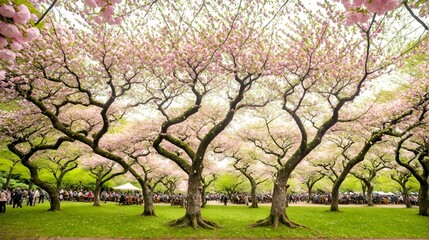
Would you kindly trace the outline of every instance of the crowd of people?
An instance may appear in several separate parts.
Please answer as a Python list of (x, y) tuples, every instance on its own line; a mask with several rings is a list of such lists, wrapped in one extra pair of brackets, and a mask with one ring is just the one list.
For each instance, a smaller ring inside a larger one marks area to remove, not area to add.
[[(0, 213), (5, 213), (6, 209), (6, 205), (12, 205), (13, 208), (22, 208), (23, 203), (27, 206), (34, 206), (38, 203), (44, 203), (45, 199), (49, 201), (49, 195), (45, 193), (42, 189), (31, 189), (29, 190), (17, 188), (12, 190), (2, 189), (0, 193)], [(100, 200), (105, 203), (108, 201), (117, 203), (120, 205), (139, 204), (143, 204), (143, 195), (139, 192), (102, 191), (100, 195)], [(251, 195), (244, 193), (237, 193), (228, 195), (220, 193), (208, 193), (205, 197), (205, 201), (218, 201), (226, 205), (228, 202), (236, 204), (244, 204), (249, 205), (252, 201)], [(65, 190), (61, 189), (58, 194), (60, 201), (94, 202), (94, 193), (89, 190)], [(307, 194), (289, 194), (288, 199), (289, 203), (307, 202), (317, 204), (330, 204), (332, 199), (330, 193), (319, 193), (311, 195), (311, 199)], [(172, 205), (186, 206), (186, 196), (182, 194), (177, 194), (155, 193), (153, 196), (154, 203), (169, 203)], [(373, 193), (373, 204), (404, 204), (405, 200), (401, 194), (389, 194)], [(366, 196), (360, 193), (344, 193), (339, 195), (339, 204), (367, 204)], [(273, 197), (269, 194), (257, 194), (258, 203), (271, 203)], [(409, 200), (412, 205), (418, 205), (418, 195), (413, 194), (408, 196)]]
[(5, 213), (6, 209), (6, 205), (12, 205), (13, 208), (22, 208), (22, 205), (25, 204), (28, 206), (35, 206), (37, 202), (38, 203), (42, 203), (44, 202), (47, 195), (44, 191), (40, 189), (36, 189), (26, 190), (25, 189), (21, 190), (21, 188), (17, 188), (12, 190), (11, 191), (7, 189), (2, 189), (0, 195), (0, 211), (1, 213)]

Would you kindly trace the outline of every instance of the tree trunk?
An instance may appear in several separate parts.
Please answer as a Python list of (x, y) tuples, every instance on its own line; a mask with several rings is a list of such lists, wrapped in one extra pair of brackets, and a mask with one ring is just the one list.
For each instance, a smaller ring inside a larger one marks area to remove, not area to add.
[[(200, 185), (201, 181), (200, 178), (200, 174), (202, 170), (202, 166), (194, 163), (189, 175), (188, 184), (188, 190), (187, 192), (188, 196), (187, 203), (186, 212), (185, 216), (179, 219), (170, 222), (170, 226), (184, 227), (191, 226), (194, 228), (202, 227), (208, 229), (214, 229), (220, 227), (213, 222), (203, 219), (201, 215), (201, 191)], [(195, 169), (195, 165), (197, 165), (197, 169)]]
[(143, 193), (144, 205), (144, 212), (140, 215), (149, 216), (156, 216), (154, 209), (153, 198), (153, 194), (147, 183), (147, 181), (143, 181), (140, 183), (142, 188)]
[(97, 179), (96, 181), (94, 193), (94, 201), (93, 206), (100, 206), (100, 201), (101, 185), (101, 179)]
[(367, 188), (367, 202), (368, 206), (373, 206), (373, 200), (372, 195), (374, 187), (372, 185), (368, 185)]
[(338, 202), (339, 204), (339, 190), (341, 183), (337, 180), (334, 184), (332, 190), (332, 197), (331, 202), (330, 211), (339, 211)]
[(361, 183), (362, 192), (363, 196), (367, 195), (367, 185), (362, 181), (360, 181)]
[(279, 170), (276, 176), (276, 181), (275, 179), (274, 185), (270, 215), (265, 219), (257, 221), (257, 223), (253, 224), (254, 227), (261, 226), (269, 226), (278, 227), (280, 223), (285, 225), (291, 228), (295, 228), (300, 226), (302, 226), (289, 220), (286, 214), (286, 209), (287, 197), (286, 193), (287, 189), (287, 181), (289, 177), (292, 170), (284, 169)]
[(256, 184), (251, 184), (251, 191), (252, 203), (250, 207), (251, 208), (258, 208), (258, 201), (256, 191), (257, 187)]
[(46, 191), (49, 196), (50, 200), (50, 209), (49, 207), (48, 211), (59, 211), (60, 209), (60, 202), (59, 197), (57, 191), (53, 187), (48, 189), (41, 186), (40, 185), (38, 186), (43, 188), (42, 189)]
[(207, 202), (205, 198), (205, 188), (206, 190), (205, 186), (202, 186), (201, 195), (201, 208), (204, 208), (205, 207)]
[(429, 184), (420, 184), (419, 197), (419, 211), (418, 215), (425, 216), (429, 216), (429, 192), (428, 194), (429, 188)]
[(25, 159), (21, 159), (22, 164), (28, 168), (30, 172), (31, 180), (30, 178), (30, 183), (34, 183), (35, 184), (41, 188), (49, 195), (50, 199), (50, 207), (47, 211), (59, 211), (60, 209), (60, 202), (59, 197), (57, 192), (57, 188), (46, 182), (45, 182), (39, 178), (38, 173), (39, 168), (35, 166), (30, 163), (29, 162), (29, 161)]
[(5, 182), (2, 187), (2, 189), (4, 189), (8, 188), (11, 178), (12, 173), (14, 168), (12, 167), (11, 166)]
[(308, 188), (308, 195), (307, 204), (308, 202), (309, 204), (312, 199), (312, 186), (307, 186)]

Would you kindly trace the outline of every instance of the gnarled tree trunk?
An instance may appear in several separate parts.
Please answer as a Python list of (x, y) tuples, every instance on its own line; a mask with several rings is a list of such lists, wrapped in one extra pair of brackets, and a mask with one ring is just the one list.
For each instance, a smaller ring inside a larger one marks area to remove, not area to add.
[(149, 216), (156, 216), (154, 209), (153, 198), (153, 194), (147, 183), (147, 181), (142, 181), (140, 182), (142, 189), (143, 193), (144, 205), (144, 210), (142, 214), (140, 215)]
[(188, 182), (188, 192), (187, 190), (188, 197), (187, 201), (186, 214), (181, 218), (173, 221), (169, 224), (172, 226), (182, 227), (191, 226), (195, 228), (202, 227), (208, 229), (214, 229), (220, 227), (213, 222), (203, 219), (201, 215), (201, 202), (202, 204), (201, 195), (201, 189), (200, 185), (201, 181), (200, 178), (202, 170), (202, 165), (197, 164), (193, 164), (193, 167), (190, 172)]
[(101, 181), (98, 180), (98, 178), (95, 185), (94, 196), (94, 201), (93, 206), (100, 206), (100, 201), (101, 185)]
[(429, 188), (429, 184), (422, 184), (420, 185), (419, 196), (419, 211), (418, 215), (425, 216), (429, 216), (429, 192), (428, 194)]
[(252, 203), (250, 207), (251, 208), (258, 208), (258, 201), (256, 191), (257, 187), (256, 182), (254, 185), (251, 181), (251, 191)]
[(260, 226), (269, 226), (278, 227), (280, 223), (285, 225), (291, 228), (295, 228), (303, 225), (295, 223), (289, 220), (286, 214), (286, 207), (287, 199), (286, 195), (287, 187), (287, 181), (289, 178), (291, 172), (292, 171), (284, 168), (278, 171), (274, 185), (272, 200), (270, 215), (266, 219), (260, 220), (256, 223), (251, 225), (255, 227)]
[[(340, 180), (338, 178), (337, 180), (334, 184), (332, 188), (332, 193), (331, 191), (332, 196), (330, 208), (330, 211), (339, 211), (339, 206), (338, 208), (339, 200), (339, 189), (341, 185), (342, 181), (338, 181)], [(340, 176), (341, 178), (341, 175)]]

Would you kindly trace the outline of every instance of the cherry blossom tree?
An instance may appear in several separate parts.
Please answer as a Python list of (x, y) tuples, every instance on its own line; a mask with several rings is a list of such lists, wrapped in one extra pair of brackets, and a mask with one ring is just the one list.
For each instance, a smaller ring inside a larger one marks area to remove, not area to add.
[[(188, 198), (185, 216), (173, 222), (172, 226), (186, 226), (210, 228), (218, 227), (215, 223), (203, 219), (201, 215), (201, 177), (204, 169), (205, 157), (210, 144), (232, 121), (237, 111), (246, 107), (262, 104), (265, 101), (251, 102), (245, 97), (265, 71), (273, 45), (269, 45), (272, 29), (265, 28), (260, 29), (265, 25), (263, 15), (270, 13), (268, 9), (255, 3), (243, 3), (229, 4), (217, 2), (189, 5), (190, 14), (184, 15), (177, 11), (179, 5), (169, 3), (165, 5), (165, 11), (169, 12), (169, 16), (163, 16), (167, 21), (174, 17), (181, 19), (180, 24), (169, 24), (164, 27), (164, 34), (160, 38), (156, 38), (151, 42), (161, 42), (166, 43), (165, 48), (154, 54), (169, 55), (169, 65), (160, 65), (161, 56), (157, 56), (153, 61), (152, 74), (156, 75), (160, 84), (154, 96), (157, 100), (156, 105), (164, 119), (158, 136), (155, 140), (153, 146), (159, 154), (173, 161), (188, 174)], [(197, 134), (190, 139), (182, 138), (180, 134), (174, 134), (174, 128), (184, 129), (193, 122), (199, 125), (189, 128), (197, 130)], [(216, 104), (210, 104), (210, 100), (217, 96)], [(181, 107), (177, 107), (178, 102), (182, 102)], [(282, 6), (273, 6), (277, 9)], [(208, 121), (204, 122), (206, 117)]]
[[(417, 95), (417, 102), (416, 100), (409, 102), (403, 102), (398, 99), (397, 105), (390, 102), (389, 103), (390, 108), (384, 105), (378, 106), (380, 107), (374, 110), (377, 112), (383, 112), (379, 109), (390, 110), (390, 114), (384, 112), (381, 120), (376, 128), (372, 130), (370, 136), (366, 138), (365, 143), (357, 148), (356, 147), (351, 155), (349, 155), (348, 151), (356, 142), (350, 138), (348, 141), (339, 141), (337, 145), (342, 149), (342, 155), (346, 161), (343, 169), (334, 184), (332, 191), (332, 196), (331, 211), (338, 211), (338, 194), (340, 185), (345, 179), (348, 174), (357, 164), (363, 161), (375, 143), (382, 141), (383, 136), (387, 136), (401, 137), (406, 135), (415, 128), (422, 124), (422, 121), (424, 121), (427, 109), (428, 100), (427, 95), (423, 93), (425, 95), (421, 96)], [(399, 109), (391, 110), (397, 106), (401, 106)], [(404, 94), (405, 96), (409, 96), (409, 94)]]
[(298, 166), (296, 170), (298, 178), (299, 181), (307, 187), (307, 195), (308, 193), (307, 203), (310, 203), (313, 199), (313, 189), (316, 183), (323, 179), (325, 176), (323, 170), (316, 167), (309, 163), (314, 161), (310, 160), (303, 162)]
[[(372, 196), (374, 188), (373, 183), (373, 181), (377, 175), (378, 172), (389, 167), (386, 158), (385, 160), (385, 155), (379, 155), (376, 159), (372, 159), (368, 161), (365, 162), (365, 161), (355, 167), (350, 173), (358, 179), (361, 180), (363, 186), (365, 186), (366, 192), (366, 198), (368, 206), (373, 206), (373, 200)], [(365, 194), (365, 192), (362, 193)]]
[(392, 169), (392, 172), (390, 176), (393, 181), (397, 182), (400, 186), (399, 191), (400, 191), (404, 199), (404, 203), (407, 208), (411, 208), (412, 207), (411, 202), (409, 197), (409, 193), (411, 189), (411, 187), (407, 186), (408, 181), (409, 183), (410, 178), (412, 175), (410, 171), (402, 169)]
[[(257, 187), (271, 178), (271, 172), (266, 166), (264, 161), (260, 161), (257, 152), (252, 149), (254, 147), (250, 144), (245, 142), (246, 134), (244, 133), (237, 134), (241, 137), (234, 137), (233, 131), (228, 137), (220, 138), (218, 141), (222, 143), (215, 147), (215, 152), (219, 153), (229, 158), (232, 162), (232, 167), (236, 170), (240, 172), (249, 182), (250, 186), (251, 203), (250, 208), (258, 208)], [(241, 129), (247, 129), (248, 126), (243, 125), (239, 129), (234, 131), (240, 132), (244, 130)]]
[[(1, 140), (6, 141), (8, 149), (18, 157), (23, 165), (29, 169), (32, 182), (47, 192), (50, 197), (51, 198), (49, 211), (56, 211), (60, 210), (60, 203), (56, 186), (40, 178), (39, 173), (40, 167), (35, 162), (35, 160), (46, 156), (47, 152), (52, 150), (56, 150), (65, 143), (74, 141), (74, 140), (50, 128), (46, 118), (45, 118), (37, 111), (33, 111), (28, 105), (21, 101), (20, 109), (12, 111), (2, 111), (1, 125)], [(19, 125), (15, 120), (20, 118)]]
[(422, 134), (416, 134), (416, 136), (412, 136), (412, 134), (408, 134), (400, 139), (397, 144), (395, 152), (395, 159), (397, 163), (401, 166), (406, 168), (416, 178), (420, 185), (419, 194), (419, 215), (425, 216), (429, 216), (429, 186), (428, 182), (429, 176), (429, 141), (425, 133), (428, 131), (427, 126), (420, 131), (426, 132)]
[[(282, 97), (281, 107), (289, 117), (285, 122), (292, 122), (297, 125), (290, 132), (297, 132), (299, 136), (285, 135), (284, 139), (290, 139), (291, 146), (285, 157), (279, 159), (280, 166), (277, 172), (273, 192), (273, 201), (270, 214), (267, 218), (257, 222), (254, 226), (277, 226), (281, 223), (293, 228), (301, 225), (288, 220), (285, 210), (287, 182), (296, 166), (321, 143), (324, 136), (337, 122), (345, 121), (345, 111), (366, 87), (366, 83), (383, 73), (386, 68), (408, 50), (391, 51), (387, 54), (382, 49), (393, 47), (399, 39), (387, 33), (394, 22), (385, 17), (379, 18), (374, 14), (367, 24), (353, 25), (357, 28), (348, 28), (343, 25), (337, 25), (341, 20), (342, 15), (336, 11), (334, 6), (325, 3), (326, 14), (321, 10), (311, 10), (301, 5), (293, 10), (301, 9), (300, 16), (306, 16), (304, 21), (292, 20), (289, 25), (293, 26), (294, 32), (284, 32), (284, 42), (283, 55), (279, 54), (279, 62), (284, 70), (277, 74), (279, 80), (276, 88)], [(398, 34), (402, 35), (407, 33), (399, 31)], [(388, 42), (393, 45), (382, 45)]]
[[(77, 168), (78, 164), (77, 160), (81, 156), (72, 154), (68, 155), (64, 155), (64, 152), (58, 150), (52, 153), (46, 153), (47, 157), (38, 161), (41, 161), (35, 164), (41, 169), (45, 169), (51, 173), (54, 177), (56, 181), (56, 188), (58, 192), (61, 187), (64, 176), (69, 172)], [(71, 147), (64, 145), (61, 150), (65, 147)]]
[(119, 165), (113, 161), (107, 159), (96, 155), (87, 157), (81, 163), (88, 168), (91, 175), (95, 180), (94, 201), (93, 206), (100, 206), (101, 189), (103, 185), (110, 180), (118, 176), (125, 174), (126, 170), (122, 169), (116, 165)]
[(20, 66), (9, 67), (4, 81), (3, 96), (18, 96), (24, 99), (38, 109), (40, 113), (49, 118), (50, 126), (61, 132), (71, 141), (76, 140), (91, 148), (94, 153), (116, 162), (124, 169), (132, 171), (124, 154), (118, 154), (110, 150), (107, 144), (103, 145), (106, 140), (105, 136), (112, 127), (118, 124), (127, 112), (130, 106), (137, 107), (148, 102), (144, 95), (124, 104), (120, 101), (130, 89), (131, 85), (144, 82), (145, 78), (139, 76), (142, 70), (140, 66), (133, 66), (138, 57), (133, 58), (133, 50), (125, 48), (126, 42), (112, 44), (119, 37), (118, 32), (109, 31), (108, 26), (88, 27), (89, 31), (77, 28), (65, 29), (51, 21), (49, 32), (44, 32), (43, 37), (27, 52), (20, 57)]

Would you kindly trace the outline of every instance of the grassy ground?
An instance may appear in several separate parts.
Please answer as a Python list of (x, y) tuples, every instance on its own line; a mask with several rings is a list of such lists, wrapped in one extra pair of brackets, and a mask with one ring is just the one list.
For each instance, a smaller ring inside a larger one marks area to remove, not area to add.
[(137, 238), (281, 238), (418, 238), (429, 239), (428, 218), (417, 215), (417, 209), (368, 207), (352, 207), (342, 208), (340, 212), (329, 212), (327, 207), (302, 207), (294, 206), (287, 208), (288, 215), (291, 220), (305, 225), (311, 229), (290, 229), (286, 227), (272, 228), (251, 228), (247, 226), (269, 215), (269, 206), (262, 206), (258, 209), (251, 209), (244, 206), (233, 206), (209, 205), (201, 211), (205, 218), (214, 221), (224, 227), (218, 230), (192, 229), (188, 228), (182, 229), (169, 227), (166, 223), (184, 215), (184, 209), (176, 206), (156, 205), (155, 210), (159, 217), (144, 217), (139, 215), (143, 210), (143, 206), (119, 206), (112, 203), (103, 204), (102, 207), (94, 207), (89, 203), (79, 203), (63, 202), (61, 212), (47, 212), (48, 203), (31, 207), (25, 207), (18, 209), (14, 209), (8, 206), (6, 214), (0, 214), (0, 239), (13, 239), (31, 237), (54, 237)]

